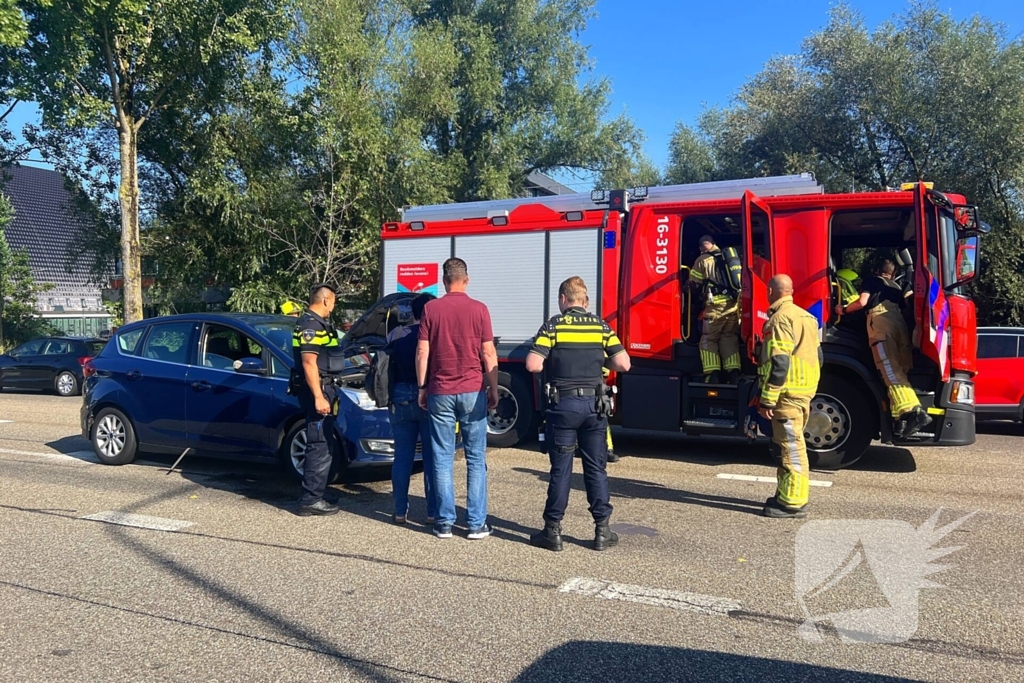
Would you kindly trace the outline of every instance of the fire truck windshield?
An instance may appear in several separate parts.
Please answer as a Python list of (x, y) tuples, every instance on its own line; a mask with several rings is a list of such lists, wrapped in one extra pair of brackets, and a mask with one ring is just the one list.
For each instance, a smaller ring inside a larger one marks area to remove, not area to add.
[(967, 279), (973, 275), (976, 265), (978, 239), (976, 235), (968, 237), (959, 231), (953, 213), (946, 209), (939, 209), (939, 217), (938, 230), (941, 249), (941, 282), (943, 287), (950, 288)]

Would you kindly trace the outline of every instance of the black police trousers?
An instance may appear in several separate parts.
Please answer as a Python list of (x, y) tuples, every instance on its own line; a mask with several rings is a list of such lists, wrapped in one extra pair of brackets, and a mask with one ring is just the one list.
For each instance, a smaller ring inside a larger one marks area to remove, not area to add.
[(306, 390), (300, 394), (300, 404), (305, 412), (306, 430), (306, 450), (303, 471), (302, 492), (299, 505), (311, 505), (322, 499), (327, 486), (332, 462), (332, 453), (335, 449), (335, 417), (333, 413), (334, 402), (337, 395), (336, 388), (328, 386), (323, 389), (324, 396), (332, 408), (332, 412), (325, 416), (317, 413), (314, 400), (310, 391)]
[(584, 480), (590, 511), (596, 524), (606, 522), (612, 513), (606, 472), (607, 460), (607, 419), (597, 416), (596, 398), (592, 396), (562, 396), (558, 404), (550, 407), (546, 414), (546, 441), (548, 445), (551, 469), (547, 498), (543, 517), (546, 522), (561, 522), (567, 507), (571, 483), (574, 454), (578, 443), (582, 456)]

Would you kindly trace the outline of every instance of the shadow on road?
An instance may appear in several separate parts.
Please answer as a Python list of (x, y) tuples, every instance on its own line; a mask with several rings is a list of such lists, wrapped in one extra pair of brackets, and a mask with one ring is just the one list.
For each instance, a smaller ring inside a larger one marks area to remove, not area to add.
[(825, 680), (837, 683), (913, 683), (913, 679), (879, 675), (787, 661), (676, 647), (588, 641), (572, 641), (547, 652), (514, 679), (514, 683), (560, 683), (565, 681), (650, 682), (668, 681), (675, 682), (694, 681), (707, 682), (757, 680), (772, 681), (802, 681)]
[(991, 421), (987, 422), (979, 422), (975, 425), (977, 434), (1004, 436), (1024, 436), (1024, 424), (1010, 421)]

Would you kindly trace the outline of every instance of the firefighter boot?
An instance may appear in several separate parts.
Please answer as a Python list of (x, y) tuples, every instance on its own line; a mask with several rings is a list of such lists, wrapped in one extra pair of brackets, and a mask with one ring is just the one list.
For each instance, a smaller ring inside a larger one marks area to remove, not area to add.
[(736, 369), (733, 369), (728, 371), (727, 383), (733, 385), (739, 385), (740, 381), (740, 371)]
[(704, 375), (704, 384), (718, 384), (720, 381), (720, 371), (717, 370), (710, 373)]
[(906, 427), (902, 434), (902, 438), (908, 438), (913, 436), (923, 428), (931, 424), (932, 419), (921, 406), (917, 406), (906, 414), (901, 417), (901, 421), (906, 420)]
[(544, 528), (530, 537), (530, 544), (534, 546), (554, 551), (563, 551), (563, 543), (561, 533), (561, 527), (560, 523), (546, 522)]
[(778, 519), (802, 519), (807, 517), (806, 505), (799, 508), (792, 508), (779, 504), (774, 496), (766, 500), (762, 513), (763, 516)]
[(597, 523), (595, 529), (594, 551), (603, 551), (609, 548), (617, 545), (619, 538), (616, 532), (610, 530), (607, 519), (605, 522)]

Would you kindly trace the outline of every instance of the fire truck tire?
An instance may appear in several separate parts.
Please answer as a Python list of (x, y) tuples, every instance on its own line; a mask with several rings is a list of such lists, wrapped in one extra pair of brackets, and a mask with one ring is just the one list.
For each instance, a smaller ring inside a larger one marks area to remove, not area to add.
[(850, 378), (828, 374), (827, 370), (821, 380), (817, 393), (811, 403), (811, 411), (805, 431), (805, 438), (811, 468), (825, 470), (835, 470), (848, 467), (858, 461), (869, 447), (872, 437), (877, 431), (871, 408), (875, 402), (858, 383)]
[(527, 439), (536, 428), (537, 413), (534, 409), (534, 401), (528, 384), (522, 377), (515, 373), (498, 372), (499, 403), (496, 409), (488, 412), (487, 422), (488, 436), (488, 445), (497, 448), (509, 448)]

